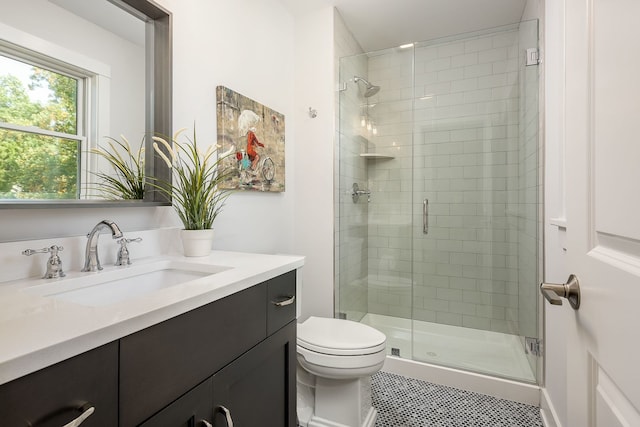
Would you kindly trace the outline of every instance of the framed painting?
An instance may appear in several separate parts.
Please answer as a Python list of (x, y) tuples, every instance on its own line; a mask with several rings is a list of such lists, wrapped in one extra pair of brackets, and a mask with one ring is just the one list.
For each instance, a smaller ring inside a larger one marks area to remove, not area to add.
[(285, 119), (284, 115), (267, 107), (224, 86), (218, 86), (216, 90), (217, 112), (217, 133), (218, 147), (225, 153), (233, 153), (224, 160), (224, 166), (232, 168), (234, 172), (230, 178), (223, 184), (223, 188), (268, 192), (283, 192), (285, 188)]

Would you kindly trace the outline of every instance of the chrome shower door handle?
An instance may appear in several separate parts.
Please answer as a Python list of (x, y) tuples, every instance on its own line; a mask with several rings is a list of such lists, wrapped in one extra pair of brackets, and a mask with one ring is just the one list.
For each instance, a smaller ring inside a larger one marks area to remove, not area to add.
[(576, 310), (580, 307), (580, 291), (579, 282), (577, 276), (571, 274), (565, 284), (540, 283), (540, 291), (550, 304), (555, 305), (562, 305), (562, 298), (566, 298), (569, 302), (572, 308)]
[(424, 199), (423, 202), (423, 234), (428, 234), (428, 222), (429, 218), (428, 207), (428, 199)]

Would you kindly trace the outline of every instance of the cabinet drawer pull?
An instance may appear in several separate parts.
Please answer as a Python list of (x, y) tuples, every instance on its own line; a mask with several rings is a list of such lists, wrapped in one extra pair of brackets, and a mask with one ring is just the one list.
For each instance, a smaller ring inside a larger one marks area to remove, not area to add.
[(69, 423), (63, 426), (64, 427), (75, 427), (79, 426), (90, 416), (94, 413), (95, 409), (92, 405), (88, 404), (84, 404), (86, 405), (79, 409), (83, 411), (81, 415)]
[(295, 299), (295, 295), (291, 296), (287, 296), (283, 297), (286, 299), (276, 301), (272, 301), (272, 305), (273, 304), (278, 307), (286, 306), (291, 304), (294, 303)]
[(225, 416), (225, 420), (227, 425), (227, 427), (233, 427), (233, 421), (229, 410), (225, 407), (221, 405), (216, 408), (215, 412), (220, 412)]

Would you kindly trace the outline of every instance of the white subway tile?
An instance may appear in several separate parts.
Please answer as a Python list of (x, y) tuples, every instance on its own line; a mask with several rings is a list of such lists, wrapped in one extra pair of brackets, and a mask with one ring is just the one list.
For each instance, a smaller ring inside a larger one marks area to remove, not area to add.
[(457, 289), (453, 289), (437, 288), (437, 299), (448, 301), (458, 301), (462, 302), (463, 298), (462, 297), (462, 290)]
[(517, 32), (513, 31), (508, 31), (510, 32), (499, 33), (492, 36), (492, 45), (494, 48), (503, 47), (513, 46), (514, 44), (517, 45)]
[(490, 320), (481, 317), (469, 315), (463, 315), (463, 322), (462, 326), (464, 327), (485, 330), (491, 330), (491, 324)]
[[(424, 308), (430, 310), (444, 312), (449, 312), (449, 306), (450, 302), (445, 299), (441, 299), (435, 298), (430, 300), (425, 299), (424, 304)], [(436, 288), (436, 292), (437, 291), (442, 288)]]
[(518, 71), (518, 62), (516, 58), (511, 59), (507, 59), (502, 61), (497, 61), (493, 63), (493, 74), (499, 74), (509, 72)]
[(446, 57), (450, 57), (462, 54), (465, 52), (465, 46), (464, 42), (459, 42), (457, 43), (453, 43), (445, 44), (438, 46), (437, 51), (438, 57), (441, 58)]
[(456, 94), (437, 95), (437, 106), (444, 106), (459, 105), (464, 103), (464, 93), (454, 93)]
[(451, 57), (450, 62), (451, 68), (463, 67), (465, 66), (474, 65), (478, 63), (478, 52), (473, 52), (471, 53), (467, 53), (458, 55)]
[[(417, 99), (420, 101), (427, 101), (431, 99), (438, 98), (434, 95), (439, 95), (448, 94), (451, 92), (451, 88), (452, 82), (438, 82), (440, 83), (433, 82), (435, 83), (426, 84), (424, 87), (423, 94)], [(424, 97), (432, 97), (425, 99), (420, 99)]]
[(499, 74), (494, 74), (488, 73), (492, 75), (485, 75), (478, 78), (478, 88), (490, 88), (504, 86), (509, 83), (509, 73)]
[(453, 154), (457, 155), (458, 154), (464, 154), (464, 142), (449, 142), (447, 143), (436, 144), (436, 153), (442, 155), (449, 154), (449, 155)]
[(485, 64), (480, 64), (468, 66), (464, 67), (463, 75), (465, 79), (476, 77), (487, 76), (492, 74), (492, 65), (489, 63)]
[(476, 312), (476, 308), (475, 304), (473, 304), (457, 301), (450, 302), (449, 309), (451, 313), (455, 313), (464, 315), (469, 316), (475, 316)]
[(480, 37), (480, 38), (469, 40), (465, 42), (465, 52), (476, 52), (489, 49), (493, 47), (492, 37)]
[(416, 61), (430, 61), (438, 57), (436, 48), (432, 46), (428, 46), (426, 47), (420, 47), (415, 49), (415, 57)]
[(436, 71), (447, 70), (451, 68), (451, 57), (445, 57), (443, 58), (435, 59), (430, 61), (426, 63), (425, 68), (425, 72), (432, 72)]
[(485, 63), (501, 61), (506, 61), (508, 57), (508, 51), (507, 47), (498, 47), (492, 49), (486, 50), (479, 52), (478, 61), (480, 63)]
[(465, 78), (465, 69), (468, 67), (461, 67), (457, 68), (439, 71), (437, 73), (437, 80), (441, 82), (444, 81), (451, 81), (460, 80)]
[(415, 319), (416, 320), (427, 322), (435, 322), (437, 321), (436, 312), (431, 310), (421, 309), (423, 308), (418, 308), (413, 310), (411, 318)]
[(446, 312), (436, 312), (436, 320), (438, 323), (451, 325), (454, 326), (462, 326), (462, 315)]
[(464, 101), (467, 103), (472, 103), (483, 102), (492, 100), (492, 89), (483, 89), (481, 90), (477, 90), (469, 91), (464, 93)]
[(478, 89), (478, 78), (473, 77), (468, 79), (458, 80), (450, 82), (450, 88), (451, 92), (459, 92), (470, 91)]
[(433, 71), (435, 72), (427, 72), (419, 74), (416, 74), (415, 78), (415, 82), (416, 86), (429, 85), (438, 82), (438, 72)]
[[(463, 250), (463, 246), (462, 241), (450, 240), (436, 240), (436, 250), (444, 252), (460, 252)], [(447, 255), (442, 262), (449, 262), (449, 258)]]
[[(450, 253), (450, 262), (454, 264), (458, 264), (466, 266), (477, 266), (477, 254), (467, 253), (458, 252), (456, 253)], [(455, 281), (453, 278), (451, 281), (451, 286), (454, 287), (453, 285)], [(467, 282), (473, 279), (464, 278)], [(474, 282), (474, 289), (475, 287), (475, 280)]]

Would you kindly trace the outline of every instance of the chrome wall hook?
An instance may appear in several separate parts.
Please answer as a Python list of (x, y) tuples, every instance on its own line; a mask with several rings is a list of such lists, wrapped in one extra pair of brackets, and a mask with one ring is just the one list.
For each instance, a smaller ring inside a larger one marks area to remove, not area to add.
[(308, 113), (310, 118), (316, 118), (317, 116), (317, 110), (310, 107)]

